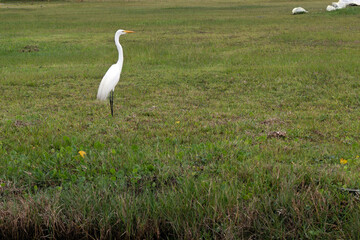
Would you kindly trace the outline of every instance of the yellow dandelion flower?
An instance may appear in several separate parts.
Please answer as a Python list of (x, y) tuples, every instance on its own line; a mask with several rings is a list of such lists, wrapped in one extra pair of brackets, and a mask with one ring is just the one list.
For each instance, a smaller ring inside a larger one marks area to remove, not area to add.
[(359, 156), (359, 155), (357, 155), (356, 157), (358, 160)]
[(82, 158), (84, 158), (86, 154), (86, 152), (84, 151), (80, 151), (78, 152)]
[(340, 160), (340, 164), (347, 164), (348, 161), (345, 159), (341, 158)]
[(179, 121), (174, 122), (177, 124), (178, 124), (181, 122)]

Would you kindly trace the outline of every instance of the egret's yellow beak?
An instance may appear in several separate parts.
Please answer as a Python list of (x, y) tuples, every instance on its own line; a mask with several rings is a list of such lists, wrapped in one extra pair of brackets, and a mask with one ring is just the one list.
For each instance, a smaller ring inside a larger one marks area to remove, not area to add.
[(134, 31), (124, 30), (124, 32), (129, 33), (134, 33)]

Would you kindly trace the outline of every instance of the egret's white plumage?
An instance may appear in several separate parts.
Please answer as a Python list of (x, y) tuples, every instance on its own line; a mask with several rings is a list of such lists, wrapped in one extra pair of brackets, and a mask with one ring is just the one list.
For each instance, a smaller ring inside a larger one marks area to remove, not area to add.
[(114, 91), (115, 87), (119, 81), (121, 72), (122, 71), (123, 61), (123, 51), (122, 47), (119, 42), (119, 37), (124, 34), (128, 33), (132, 33), (134, 31), (130, 31), (119, 29), (115, 34), (115, 44), (117, 48), (119, 54), (117, 63), (113, 64), (108, 70), (102, 79), (101, 83), (100, 83), (97, 95), (97, 99), (102, 100), (106, 100), (110, 93), (110, 98), (111, 114), (112, 112), (112, 106), (113, 102), (112, 95), (111, 93)]
[(109, 95), (111, 91), (114, 91), (115, 87), (119, 81), (121, 72), (122, 64), (121, 65), (117, 64), (113, 64), (108, 70), (104, 76), (99, 86), (99, 87), (97, 95), (97, 99), (102, 100), (106, 100)]

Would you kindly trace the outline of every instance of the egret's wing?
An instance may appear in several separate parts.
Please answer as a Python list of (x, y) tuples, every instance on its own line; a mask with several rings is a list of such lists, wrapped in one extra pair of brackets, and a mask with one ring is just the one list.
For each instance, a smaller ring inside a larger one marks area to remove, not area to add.
[(120, 68), (115, 64), (114, 63), (108, 70), (104, 76), (99, 86), (98, 92), (97, 95), (97, 99), (102, 100), (106, 100), (111, 90), (113, 90), (118, 82), (120, 77)]

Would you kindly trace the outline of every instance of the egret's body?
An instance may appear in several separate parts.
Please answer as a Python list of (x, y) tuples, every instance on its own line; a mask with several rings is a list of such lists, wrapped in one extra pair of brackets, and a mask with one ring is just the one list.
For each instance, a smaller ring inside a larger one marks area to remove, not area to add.
[(123, 51), (122, 47), (119, 42), (119, 36), (128, 33), (132, 33), (133, 31), (122, 30), (118, 30), (115, 34), (115, 44), (117, 48), (119, 56), (118, 57), (118, 61), (110, 67), (102, 79), (101, 83), (100, 83), (97, 95), (97, 99), (102, 100), (106, 100), (109, 96), (110, 102), (111, 113), (113, 116), (113, 94), (115, 87), (119, 81), (122, 69), (123, 63)]
[(115, 87), (119, 81), (121, 72), (121, 66), (120, 68), (118, 64), (113, 64), (108, 70), (102, 79), (102, 80), (99, 86), (97, 97), (97, 99), (102, 100), (106, 100), (109, 95), (110, 91), (114, 91)]

